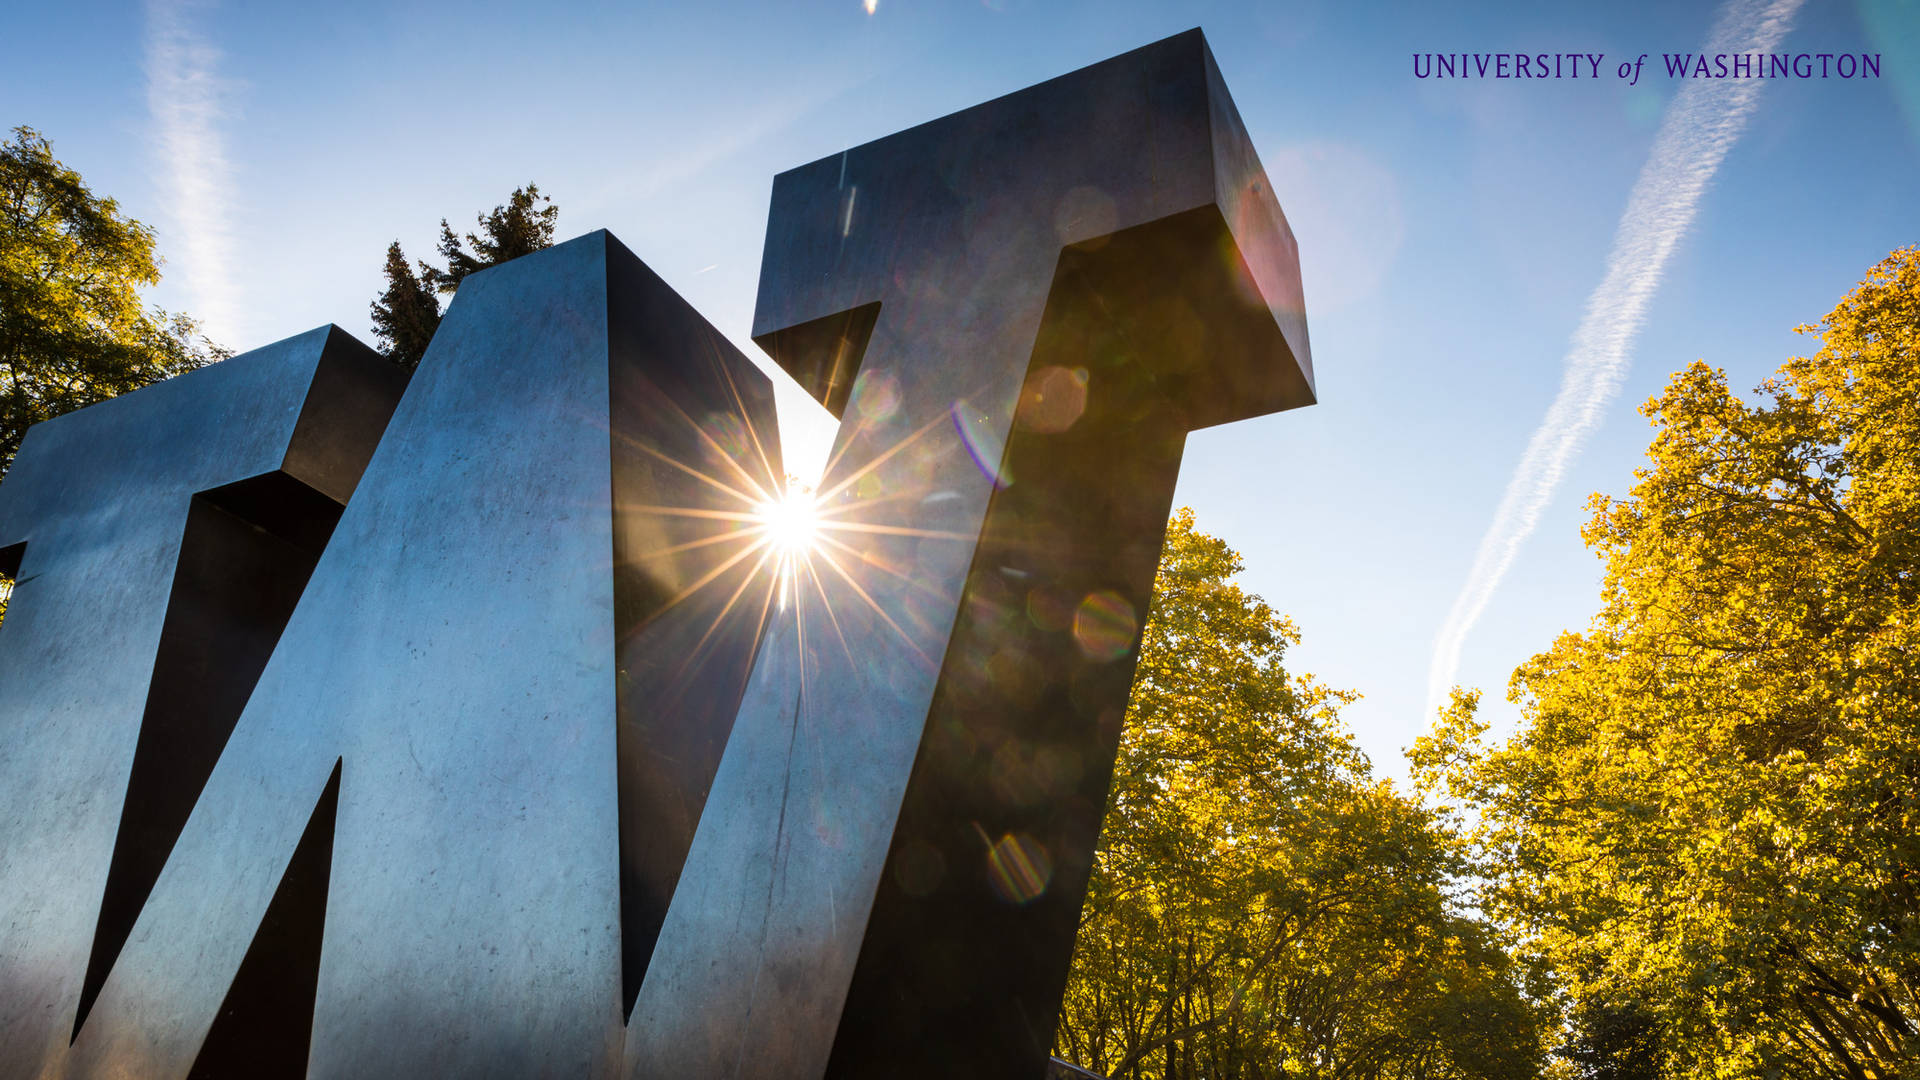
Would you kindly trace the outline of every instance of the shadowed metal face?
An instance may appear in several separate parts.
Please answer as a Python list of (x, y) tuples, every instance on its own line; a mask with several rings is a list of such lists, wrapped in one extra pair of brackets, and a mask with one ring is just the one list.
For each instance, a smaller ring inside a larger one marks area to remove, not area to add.
[(1294, 242), (1203, 40), (1195, 31), (786, 173), (776, 179), (754, 333), (778, 360), (843, 420), (817, 506), (819, 533), (791, 619), (775, 623), (764, 643), (628, 1032), (629, 1077), (1040, 1076), (1053, 1031), (1185, 432), (1314, 400)]

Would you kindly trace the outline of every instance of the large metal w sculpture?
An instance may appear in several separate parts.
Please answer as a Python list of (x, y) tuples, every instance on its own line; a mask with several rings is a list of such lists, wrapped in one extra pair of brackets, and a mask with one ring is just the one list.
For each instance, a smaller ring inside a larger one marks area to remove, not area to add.
[(612, 236), (598, 232), (467, 279), (412, 381), (336, 328), (322, 328), (34, 428), (0, 494), (0, 566), (18, 580), (0, 637), (0, 1077), (966, 1077), (1039, 1077), (1056, 1018), (1186, 432), (1313, 402), (1313, 383), (1294, 241), (1203, 39), (1197, 30), (783, 174), (775, 180), (754, 337), (842, 421), (808, 535), (780, 526), (787, 504), (768, 379)]

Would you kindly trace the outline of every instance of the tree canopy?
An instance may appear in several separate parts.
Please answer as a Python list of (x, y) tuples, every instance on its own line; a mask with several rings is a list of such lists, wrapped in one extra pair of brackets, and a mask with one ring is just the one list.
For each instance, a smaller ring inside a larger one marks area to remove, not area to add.
[(476, 217), (481, 232), (458, 235), (443, 218), (437, 250), (446, 263), (444, 269), (420, 260), (417, 270), (409, 263), (397, 239), (389, 245), (383, 270), (388, 287), (371, 304), (372, 321), (383, 354), (410, 369), (418, 365), (443, 315), (438, 296), (455, 292), (461, 281), (474, 272), (552, 246), (559, 209), (531, 183), (512, 192), (506, 203)]
[(47, 138), (25, 126), (13, 129), (11, 140), (0, 144), (0, 476), (10, 466), (28, 426), (230, 355), (201, 336), (192, 318), (146, 307), (138, 292), (161, 278), (151, 228), (122, 214), (114, 199), (96, 196), (77, 173), (54, 158)]
[(1368, 764), (1339, 723), (1338, 708), (1355, 698), (1282, 666), (1298, 635), (1289, 621), (1230, 581), (1242, 563), (1224, 542), (1196, 531), (1185, 509), (1169, 525), (1056, 1044), (1056, 1054), (1112, 1078), (1368, 1077), (1489, 1078), (1535, 1076), (1545, 1038), (1538, 1009), (1522, 994), (1523, 973), (1508, 962), (1494, 927), (1456, 911), (1448, 896), (1450, 878), (1461, 866), (1454, 839), (1424, 807), (1370, 776)]
[(1643, 408), (1657, 432), (1627, 498), (1594, 497), (1584, 537), (1606, 562), (1602, 607), (1587, 632), (1566, 634), (1515, 672), (1509, 695), (1523, 707), (1523, 728), (1501, 746), (1483, 747), (1472, 695), (1461, 695), (1414, 756), (1425, 777), (1478, 809), (1488, 912), (1510, 922), (1562, 981), (1577, 1026), (1570, 1054), (1590, 1076), (1877, 1078), (1920, 1075), (1920, 563), (1920, 249), (1903, 249), (1882, 262), (1815, 328), (1821, 348), (1786, 363), (1748, 399), (1731, 391), (1724, 373), (1696, 362)]

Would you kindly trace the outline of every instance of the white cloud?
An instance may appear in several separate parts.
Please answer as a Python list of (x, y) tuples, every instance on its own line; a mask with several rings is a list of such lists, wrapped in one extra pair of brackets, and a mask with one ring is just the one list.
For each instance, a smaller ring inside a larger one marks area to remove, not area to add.
[[(1763, 81), (1754, 79), (1689, 79), (1669, 106), (1616, 231), (1604, 279), (1591, 295), (1565, 360), (1561, 388), (1522, 455), (1455, 602), (1435, 641), (1426, 700), (1430, 711), (1443, 705), (1456, 678), (1462, 646), (1561, 483), (1568, 465), (1618, 393), (1630, 362), (1632, 346), (1670, 256), (1690, 225), (1711, 180), (1756, 107)], [(1707, 54), (1769, 53), (1784, 39), (1802, 0), (1731, 0), (1723, 8), (1704, 49)]]
[(231, 347), (246, 348), (258, 343), (246, 340), (245, 306), (237, 280), (233, 236), (228, 214), (234, 200), (231, 169), (221, 131), (229, 85), (217, 74), (221, 53), (191, 27), (189, 17), (197, 5), (181, 0), (150, 0), (147, 7), (146, 67), (148, 106), (153, 122), (163, 204), (171, 228), (162, 247), (169, 257), (170, 274), (182, 280), (190, 314), (200, 319), (208, 336)]

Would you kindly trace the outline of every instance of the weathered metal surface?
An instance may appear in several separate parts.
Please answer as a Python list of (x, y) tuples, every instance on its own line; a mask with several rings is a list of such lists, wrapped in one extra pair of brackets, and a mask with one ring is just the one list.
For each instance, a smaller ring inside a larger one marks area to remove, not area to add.
[[(727, 733), (770, 592), (758, 567), (753, 506), (780, 486), (770, 383), (617, 241), (597, 233), (470, 278), (461, 289), (264, 668), (69, 1051), (90, 922), (68, 918), (59, 938), (15, 915), (0, 1011), (9, 1032), (0, 1057), (7, 1075), (170, 1077), (232, 1070), (272, 1048), (246, 981), (282, 991), (281, 1014), (301, 1009), (284, 985), (306, 979), (312, 1046), (297, 1060), (315, 1076), (588, 1076), (618, 1071), (624, 963), (635, 986)], [(103, 857), (49, 881), (39, 876), (61, 836), (44, 818), (124, 785), (144, 672), (124, 680), (130, 717), (105, 739), (98, 696), (59, 704), (75, 645), (48, 636), (43, 552), (66, 551), (58, 533), (31, 531), (21, 587), (0, 639), (1, 662), (25, 667), (35, 698), (9, 702), (0, 722), (40, 739), (23, 754), (9, 738), (7, 768), (36, 776), (73, 774), (59, 790), (12, 786), (7, 805), (35, 815), (8, 849), (8, 887), (41, 890), (8, 911), (34, 913), (101, 893)], [(93, 541), (100, 560), (62, 599), (110, 619), (120, 589), (141, 585), (165, 600), (164, 557), (133, 562), (117, 532)], [(183, 421), (228, 409), (251, 435), (267, 425), (192, 376), (114, 403), (127, 413), (164, 400)], [(83, 517), (117, 519), (143, 510), (154, 485), (120, 474), (78, 503)], [(241, 468), (175, 484), (180, 509), (154, 528), (177, 548), (188, 494)], [(72, 447), (35, 432), (17, 470), (42, 460), (75, 467)], [(142, 419), (138, 437), (188, 447), (204, 440)], [(120, 773), (67, 761), (112, 741)], [(12, 507), (43, 487), (17, 472), (5, 487)], [(209, 372), (233, 378), (262, 366), (252, 354)], [(152, 656), (152, 633), (117, 653)], [(304, 1034), (308, 1016), (266, 1016)], [(111, 844), (110, 819), (91, 843)]]
[(36, 428), (0, 495), (0, 563), (19, 561), (20, 584), (0, 637), (0, 1076), (603, 1076), (690, 1077), (1042, 1076), (1186, 431), (1312, 402), (1313, 385), (1294, 241), (1197, 30), (782, 175), (776, 180), (755, 336), (843, 421), (826, 478), (818, 545), (783, 574), (757, 513), (782, 487), (769, 384), (610, 235), (597, 233), (468, 278), (399, 408), (393, 369), (335, 330), (318, 331)]
[(627, 1033), (629, 1077), (1042, 1076), (1184, 438), (1188, 430), (1313, 402), (1312, 376), (1294, 242), (1202, 37), (1195, 31), (783, 174), (776, 179), (754, 334), (843, 421), (823, 487), (824, 537), (787, 618), (769, 628)]
[(16, 586), (0, 636), (0, 1076), (35, 1076), (55, 1067), (68, 1045), (90, 971), (104, 974), (214, 761), (317, 550), (369, 457), (405, 381), (399, 370), (336, 328), (325, 327), (32, 428), (0, 494), (0, 546), (24, 545)]

